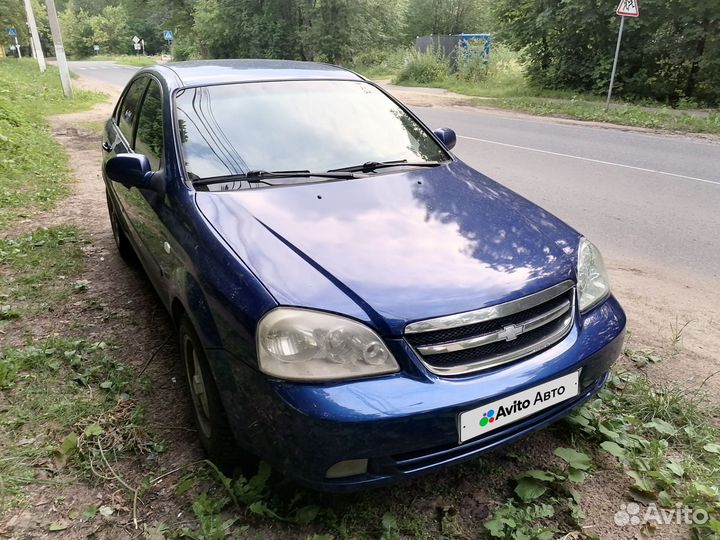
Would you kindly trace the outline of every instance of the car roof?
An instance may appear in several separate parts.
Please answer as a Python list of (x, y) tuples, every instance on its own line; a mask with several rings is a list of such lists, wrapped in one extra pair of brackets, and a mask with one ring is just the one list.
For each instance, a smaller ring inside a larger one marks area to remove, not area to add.
[(340, 67), (321, 63), (279, 60), (236, 59), (232, 60), (212, 60), (194, 61), (160, 64), (141, 71), (154, 73), (164, 79), (170, 87), (184, 87), (241, 82), (279, 80), (312, 80), (323, 79), (364, 80), (361, 76)]

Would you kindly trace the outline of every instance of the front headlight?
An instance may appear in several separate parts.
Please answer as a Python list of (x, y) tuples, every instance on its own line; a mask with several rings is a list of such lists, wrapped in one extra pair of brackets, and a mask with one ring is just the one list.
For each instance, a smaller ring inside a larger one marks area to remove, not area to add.
[(384, 374), (399, 371), (398, 364), (379, 336), (369, 328), (358, 322), (336, 315), (304, 309), (280, 307), (271, 311), (262, 318), (258, 326), (257, 337), (258, 362), (261, 371), (275, 377), (294, 380), (336, 380)]
[(606, 269), (601, 254), (597, 247), (585, 238), (581, 238), (578, 249), (578, 263), (577, 270), (579, 307), (581, 311), (586, 311), (595, 306), (609, 296), (610, 292), (609, 282)]

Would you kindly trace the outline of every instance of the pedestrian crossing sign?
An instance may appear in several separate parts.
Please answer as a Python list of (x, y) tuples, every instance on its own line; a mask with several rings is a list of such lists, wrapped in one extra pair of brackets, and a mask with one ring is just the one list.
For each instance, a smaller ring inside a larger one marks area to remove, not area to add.
[(639, 16), (639, 9), (637, 0), (620, 0), (619, 4), (616, 10), (616, 14), (620, 16), (637, 17)]

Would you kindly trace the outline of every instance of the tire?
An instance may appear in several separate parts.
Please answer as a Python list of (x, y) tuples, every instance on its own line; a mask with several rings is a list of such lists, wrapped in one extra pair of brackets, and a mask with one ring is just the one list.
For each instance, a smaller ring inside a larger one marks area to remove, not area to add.
[(257, 461), (253, 457), (238, 446), (231, 429), (213, 376), (204, 350), (198, 337), (187, 316), (182, 316), (178, 330), (180, 351), (192, 404), (200, 441), (210, 459), (225, 473), (232, 473), (235, 467), (253, 464)]
[(137, 256), (128, 238), (121, 225), (117, 214), (108, 192), (106, 190), (106, 196), (108, 211), (115, 243), (120, 256), (128, 263), (134, 266), (138, 261)]

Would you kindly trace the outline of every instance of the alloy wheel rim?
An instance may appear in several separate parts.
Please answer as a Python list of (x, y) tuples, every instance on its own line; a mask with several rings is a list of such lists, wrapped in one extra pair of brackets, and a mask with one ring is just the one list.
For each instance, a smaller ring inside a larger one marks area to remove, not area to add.
[(210, 410), (207, 393), (207, 388), (203, 377), (201, 365), (196, 350), (189, 338), (185, 336), (185, 345), (186, 371), (194, 408), (199, 422), (200, 428), (204, 436), (209, 438), (211, 435)]

